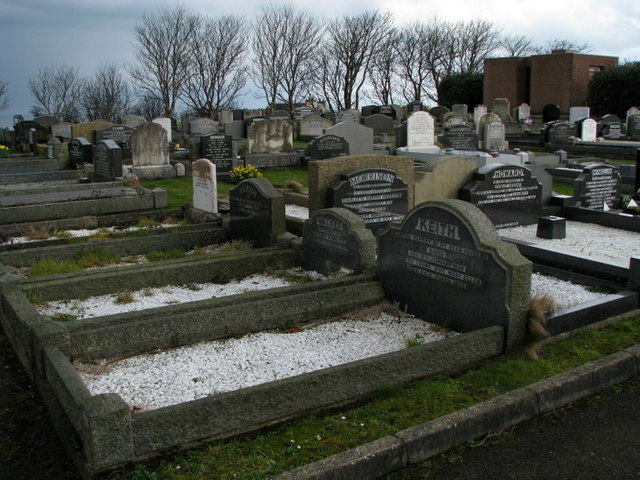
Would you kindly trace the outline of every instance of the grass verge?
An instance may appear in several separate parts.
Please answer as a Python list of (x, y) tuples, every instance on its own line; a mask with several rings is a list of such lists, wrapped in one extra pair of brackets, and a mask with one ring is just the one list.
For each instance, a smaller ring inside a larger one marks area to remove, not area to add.
[(381, 390), (374, 399), (364, 405), (339, 411), (328, 415), (312, 415), (285, 424), (267, 433), (253, 437), (213, 443), (133, 470), (120, 476), (121, 480), (132, 480), (141, 478), (202, 480), (207, 479), (263, 479), (299, 466), (363, 444), (401, 430), (433, 419), (574, 368), (633, 345), (640, 343), (640, 316), (609, 325), (599, 330), (581, 332), (574, 337), (547, 344), (541, 352), (539, 361), (530, 360), (521, 352), (515, 352), (489, 361), (456, 377), (445, 376), (420, 382), (408, 388), (390, 388)]
[[(171, 178), (144, 182), (144, 187), (150, 189), (161, 188), (167, 191), (168, 199), (168, 204), (167, 209), (176, 209), (187, 203), (192, 202), (192, 198), (193, 194), (191, 177), (175, 177)], [(308, 173), (306, 169), (281, 169), (277, 170), (262, 171), (264, 178), (268, 179), (273, 185), (280, 188), (285, 186), (287, 182), (292, 180), (301, 184), (306, 188), (308, 185)], [(229, 190), (235, 186), (234, 184), (220, 181), (217, 181), (218, 194), (225, 195), (229, 195)]]

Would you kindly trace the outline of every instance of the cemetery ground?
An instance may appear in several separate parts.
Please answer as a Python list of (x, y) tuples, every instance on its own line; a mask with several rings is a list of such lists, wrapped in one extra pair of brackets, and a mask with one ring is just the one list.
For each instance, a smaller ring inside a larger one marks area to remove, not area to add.
[[(261, 479), (357, 446), (464, 408), (571, 369), (640, 343), (640, 317), (637, 313), (625, 319), (593, 330), (585, 330), (561, 340), (545, 343), (537, 361), (518, 351), (487, 361), (458, 376), (444, 376), (420, 382), (410, 387), (382, 389), (370, 402), (350, 408), (307, 416), (253, 436), (217, 442), (109, 475), (111, 480), (192, 479)], [(77, 480), (77, 476), (53, 430), (44, 407), (2, 333), (0, 337), (0, 372), (3, 388), (0, 394), (0, 478), (23, 479), (62, 479)], [(460, 448), (432, 459), (408, 472), (399, 472), (393, 479), (420, 479), (433, 468), (460, 454)]]
[[(135, 479), (142, 478), (269, 478), (275, 474), (373, 440), (506, 392), (635, 344), (640, 340), (640, 319), (633, 316), (597, 331), (580, 333), (577, 337), (548, 344), (540, 353), (541, 359), (535, 362), (518, 351), (486, 362), (460, 376), (444, 377), (418, 383), (408, 388), (390, 388), (380, 391), (371, 402), (346, 410), (332, 411), (326, 417), (319, 413), (251, 437), (216, 443), (111, 475), (111, 478)], [(21, 449), (10, 444), (4, 451), (10, 452), (7, 459), (3, 458), (0, 467), (15, 465), (20, 456), (10, 454)], [(61, 469), (49, 478), (74, 478), (74, 474), (63, 465), (50, 467)], [(48, 473), (32, 472), (24, 478), (47, 478)], [(24, 405), (29, 395), (24, 395), (16, 402)], [(35, 464), (33, 454), (28, 460), (30, 469)], [(13, 470), (9, 472), (12, 478), (19, 478)], [(177, 190), (187, 190), (186, 185), (178, 186)], [(47, 469), (50, 464), (46, 461), (42, 463)], [(21, 433), (28, 432), (30, 428), (23, 428)], [(188, 201), (192, 198), (188, 189)], [(178, 199), (180, 205), (187, 202)], [(47, 424), (45, 419), (38, 424)]]

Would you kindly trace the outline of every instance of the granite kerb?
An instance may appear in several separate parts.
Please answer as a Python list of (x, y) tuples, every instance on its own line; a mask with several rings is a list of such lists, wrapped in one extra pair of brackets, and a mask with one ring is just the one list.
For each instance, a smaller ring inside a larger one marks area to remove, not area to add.
[(167, 207), (167, 200), (166, 191), (160, 189), (150, 190), (144, 189), (142, 195), (107, 198), (92, 200), (80, 200), (55, 203), (9, 207), (2, 208), (2, 224), (27, 222), (72, 217), (79, 217), (89, 215), (101, 215), (111, 213), (154, 209)]
[(84, 445), (81, 469), (90, 475), (134, 461), (144, 460), (157, 454), (190, 446), (201, 442), (229, 437), (258, 430), (302, 415), (308, 412), (329, 409), (364, 400), (383, 387), (404, 385), (417, 380), (464, 369), (480, 361), (499, 355), (503, 350), (504, 331), (499, 327), (492, 327), (428, 344), (293, 377), (155, 410), (133, 413), (120, 397), (112, 395), (88, 397), (78, 376), (73, 374), (68, 357), (54, 348), (46, 350), (46, 382), (56, 383), (51, 388), (63, 399), (60, 403), (71, 423), (80, 426), (77, 436)]
[(538, 416), (638, 375), (640, 371), (640, 345), (630, 348), (577, 368), (436, 419), (401, 431), (370, 443), (340, 453), (275, 476), (270, 480), (347, 480), (353, 478), (352, 472), (358, 472), (357, 478), (364, 480), (379, 478), (381, 470), (377, 466), (377, 457), (385, 457), (384, 473), (389, 473), (426, 460), (453, 447)]
[(244, 252), (203, 258), (196, 256), (181, 259), (135, 265), (105, 268), (97, 270), (87, 270), (76, 273), (59, 275), (52, 277), (36, 277), (22, 281), (21, 286), (26, 293), (43, 301), (81, 298), (153, 287), (161, 287), (171, 284), (181, 284), (218, 281), (246, 276), (263, 271), (268, 268), (279, 269), (300, 265), (297, 251), (274, 248), (255, 249), (251, 253)]
[(208, 224), (209, 228), (203, 229), (201, 225), (181, 227), (181, 231), (167, 231), (159, 229), (148, 235), (109, 239), (97, 242), (68, 243), (65, 239), (56, 240), (54, 245), (48, 245), (44, 242), (38, 242), (38, 246), (29, 243), (9, 245), (5, 251), (0, 251), (0, 264), (16, 267), (25, 267), (44, 259), (54, 259), (60, 261), (77, 259), (84, 252), (98, 249), (114, 253), (120, 257), (135, 255), (141, 255), (153, 251), (166, 251), (174, 249), (190, 249), (223, 242), (226, 238), (226, 232), (218, 224)]

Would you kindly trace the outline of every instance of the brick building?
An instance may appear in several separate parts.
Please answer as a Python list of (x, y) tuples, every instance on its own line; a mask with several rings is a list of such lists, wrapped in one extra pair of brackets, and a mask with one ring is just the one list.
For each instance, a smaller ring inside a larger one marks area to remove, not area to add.
[(578, 54), (569, 50), (555, 50), (551, 54), (526, 57), (489, 58), (484, 61), (484, 80), (483, 103), (490, 107), (495, 98), (508, 98), (512, 107), (524, 103), (530, 104), (532, 115), (541, 114), (543, 106), (547, 104), (557, 104), (560, 108), (561, 114), (568, 115), (570, 106), (586, 106), (589, 81), (596, 72), (618, 65), (618, 57)]

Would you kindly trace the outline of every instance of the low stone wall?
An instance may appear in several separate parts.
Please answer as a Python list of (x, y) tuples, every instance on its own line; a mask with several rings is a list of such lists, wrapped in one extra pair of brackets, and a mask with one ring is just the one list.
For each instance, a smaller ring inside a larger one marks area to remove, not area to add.
[(101, 199), (97, 200), (87, 200), (25, 206), (9, 207), (0, 209), (0, 222), (4, 224), (39, 221), (54, 219), (92, 215), (100, 215), (119, 212), (146, 210), (166, 207), (168, 203), (166, 190), (158, 189), (152, 191), (146, 190), (142, 196), (133, 196)]
[(32, 173), (9, 173), (3, 174), (0, 180), (0, 184), (7, 185), (25, 183), (50, 182), (69, 181), (75, 181), (77, 176), (77, 171), (69, 170), (61, 170), (59, 171), (52, 171)]

